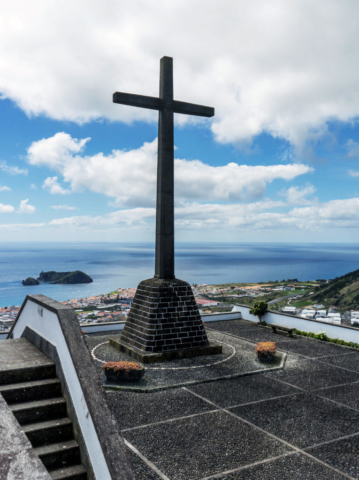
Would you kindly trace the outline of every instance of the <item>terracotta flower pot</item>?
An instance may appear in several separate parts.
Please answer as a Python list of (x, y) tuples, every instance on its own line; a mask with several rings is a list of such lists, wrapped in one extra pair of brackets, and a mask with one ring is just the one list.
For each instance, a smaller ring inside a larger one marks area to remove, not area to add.
[(134, 370), (128, 371), (122, 370), (114, 371), (111, 369), (106, 369), (104, 370), (107, 380), (111, 382), (130, 381), (140, 381), (143, 377), (145, 370), (143, 367), (142, 369), (138, 370)]
[(260, 362), (265, 363), (269, 363), (273, 361), (274, 355), (270, 354), (264, 355), (266, 354), (258, 353), (257, 355)]

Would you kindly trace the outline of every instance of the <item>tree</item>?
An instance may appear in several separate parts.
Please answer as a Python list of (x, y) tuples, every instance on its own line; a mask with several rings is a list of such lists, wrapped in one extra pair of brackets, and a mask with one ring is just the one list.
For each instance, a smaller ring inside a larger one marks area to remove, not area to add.
[(259, 323), (261, 323), (262, 319), (262, 318), (268, 311), (268, 305), (266, 302), (262, 301), (257, 301), (255, 302), (254, 302), (253, 306), (249, 311), (249, 313), (258, 317), (259, 319)]

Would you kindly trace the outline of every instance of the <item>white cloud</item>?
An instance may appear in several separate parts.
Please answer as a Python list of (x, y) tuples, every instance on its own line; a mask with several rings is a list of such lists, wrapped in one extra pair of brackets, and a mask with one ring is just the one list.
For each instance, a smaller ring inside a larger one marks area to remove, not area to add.
[(61, 194), (61, 195), (70, 193), (70, 190), (65, 189), (59, 185), (58, 181), (58, 177), (54, 176), (56, 177), (48, 177), (44, 182), (42, 186), (43, 189), (47, 189), (49, 190), (51, 194)]
[(0, 213), (10, 213), (14, 211), (14, 207), (11, 205), (5, 205), (1, 203), (0, 204)]
[[(53, 169), (61, 174), (65, 182), (70, 183), (73, 191), (88, 190), (115, 198), (117, 206), (152, 206), (155, 202), (157, 158), (157, 140), (145, 144), (138, 149), (127, 151), (113, 150), (109, 156), (99, 153), (92, 156), (82, 156), (73, 154), (82, 151), (88, 139), (80, 140), (71, 138), (69, 134), (62, 132), (53, 137), (32, 143), (28, 150), (28, 160), (31, 165), (46, 166)], [(312, 168), (303, 164), (296, 164), (260, 166), (239, 165), (234, 163), (219, 167), (212, 167), (198, 160), (190, 161), (175, 158), (175, 190), (176, 200), (234, 201), (260, 198), (264, 193), (267, 184), (277, 179), (291, 180), (300, 175), (311, 172)], [(57, 184), (58, 177), (48, 177), (42, 187), (49, 187), (51, 193), (70, 193)]]
[[(4, 98), (10, 98), (29, 115), (44, 114), (54, 119), (82, 122), (100, 118), (130, 122), (134, 120), (157, 121), (156, 113), (149, 110), (113, 105), (111, 96), (115, 90), (158, 96), (159, 58), (166, 54), (174, 57), (175, 95), (177, 99), (216, 107), (216, 115), (212, 128), (219, 142), (247, 141), (262, 132), (283, 137), (297, 146), (314, 133), (326, 133), (326, 122), (334, 119), (349, 121), (356, 118), (359, 112), (359, 69), (355, 45), (359, 43), (358, 17), (359, 5), (356, 0), (318, 0), (314, 2), (299, 0), (253, 1), (173, 0), (164, 6), (163, 0), (128, 2), (109, 0), (100, 7), (97, 2), (63, 0), (60, 11), (56, 2), (15, 0), (0, 3), (1, 32), (0, 39), (1, 92)], [(195, 121), (185, 116), (177, 116), (180, 122)]]
[(11, 188), (7, 186), (0, 186), (0, 191), (11, 191)]
[(352, 159), (359, 158), (359, 143), (356, 142), (351, 139), (349, 139), (346, 144), (347, 150), (347, 157), (348, 159)]
[(332, 227), (336, 228), (340, 227), (345, 228), (358, 228), (359, 204), (359, 198), (331, 200), (327, 202), (320, 204), (302, 208), (294, 208), (288, 215), (295, 219), (301, 225), (307, 228), (318, 227)]
[(44, 227), (47, 225), (44, 223), (27, 223), (25, 224), (0, 224), (0, 229), (3, 230), (13, 230), (17, 231), (18, 230), (22, 231), (26, 231), (30, 228), (35, 228), (35, 229)]
[(6, 162), (2, 161), (0, 161), (0, 169), (6, 173), (8, 173), (12, 175), (17, 175), (22, 174), (26, 175), (28, 174), (28, 170), (26, 169), (20, 169), (19, 167), (15, 166), (8, 166)]
[(34, 184), (31, 184), (30, 187), (30, 189), (36, 190), (37, 188), (38, 187)]
[(59, 132), (52, 137), (35, 142), (33, 142), (27, 151), (30, 164), (40, 166), (46, 166), (56, 170), (61, 170), (63, 165), (64, 159), (74, 154), (80, 153), (85, 145), (90, 139), (89, 138), (78, 140), (63, 132)]
[(20, 201), (20, 205), (18, 211), (20, 213), (32, 214), (35, 213), (35, 207), (29, 204), (28, 203), (29, 199), (28, 199)]
[(309, 199), (306, 197), (313, 195), (317, 189), (312, 185), (308, 183), (305, 187), (293, 186), (287, 189), (288, 190), (283, 190), (279, 192), (280, 195), (286, 197), (288, 204), (293, 205), (302, 205), (309, 204), (313, 203), (313, 199)]
[[(295, 208), (288, 212), (284, 211), (286, 204), (280, 201), (272, 201), (268, 200), (246, 204), (203, 204), (188, 202), (175, 209), (176, 231), (183, 230), (217, 232), (224, 228), (230, 231), (237, 231), (242, 229), (279, 231), (288, 229), (292, 231), (301, 230), (310, 232), (328, 228), (333, 229), (350, 228), (355, 229), (359, 228), (357, 219), (359, 215), (359, 198), (340, 200), (334, 200), (306, 207)], [(155, 208), (137, 208), (135, 209), (120, 210), (104, 216), (77, 216), (51, 220), (49, 226), (80, 228), (91, 230), (102, 229), (115, 229), (125, 225), (135, 227), (147, 227), (154, 228)]]
[(355, 177), (359, 177), (359, 171), (357, 171), (349, 170), (348, 172), (350, 176)]
[(50, 207), (56, 210), (76, 210), (76, 207), (65, 205), (55, 205), (53, 206)]
[(50, 225), (58, 226), (87, 227), (95, 228), (100, 227), (113, 227), (122, 225), (135, 226), (146, 226), (146, 221), (149, 220), (153, 221), (155, 217), (155, 208), (132, 208), (134, 209), (121, 210), (102, 216), (90, 217), (92, 216), (79, 216), (50, 220)]

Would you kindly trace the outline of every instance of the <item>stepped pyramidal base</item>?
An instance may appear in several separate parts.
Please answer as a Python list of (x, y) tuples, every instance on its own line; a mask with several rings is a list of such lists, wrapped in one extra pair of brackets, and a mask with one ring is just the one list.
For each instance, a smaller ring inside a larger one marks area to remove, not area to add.
[(168, 280), (156, 278), (140, 281), (123, 332), (120, 339), (111, 339), (109, 344), (134, 359), (143, 363), (149, 363), (181, 358), (187, 358), (204, 355), (221, 354), (223, 346), (209, 343), (195, 300), (191, 287), (188, 283), (177, 279)]

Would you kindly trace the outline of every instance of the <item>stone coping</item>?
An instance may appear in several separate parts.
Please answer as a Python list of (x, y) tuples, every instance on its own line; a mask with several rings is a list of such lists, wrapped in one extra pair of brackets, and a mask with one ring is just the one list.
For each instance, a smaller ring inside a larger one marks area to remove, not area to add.
[[(133, 480), (135, 478), (131, 465), (126, 456), (122, 437), (119, 435), (116, 422), (108, 406), (105, 392), (84, 340), (78, 320), (73, 308), (40, 294), (35, 295), (27, 295), (25, 300), (21, 307), (18, 315), (10, 332), (10, 338), (28, 300), (56, 314), (69, 352), (80, 383), (82, 392), (92, 419), (110, 474), (113, 479)], [(41, 350), (41, 344), (36, 346)], [(40, 337), (42, 332), (37, 332)]]
[(24, 432), (0, 393), (0, 479), (25, 479), (48, 480), (52, 478), (42, 463)]

